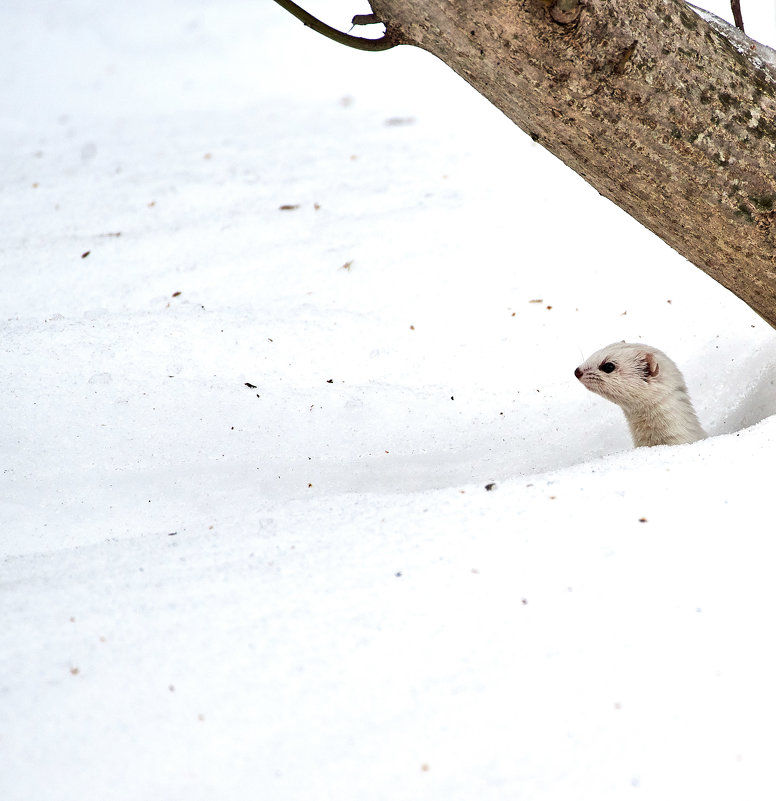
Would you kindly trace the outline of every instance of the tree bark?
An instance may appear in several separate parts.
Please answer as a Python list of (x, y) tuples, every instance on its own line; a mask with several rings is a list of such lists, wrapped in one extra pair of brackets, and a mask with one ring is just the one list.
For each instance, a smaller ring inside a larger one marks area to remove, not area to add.
[[(739, 48), (679, 0), (374, 0), (371, 5), (393, 40), (420, 47), (440, 58), (530, 135), (610, 199), (736, 295), (776, 328), (776, 69), (757, 56), (754, 44)], [(576, 213), (559, 198), (557, 221), (562, 231), (564, 215)]]

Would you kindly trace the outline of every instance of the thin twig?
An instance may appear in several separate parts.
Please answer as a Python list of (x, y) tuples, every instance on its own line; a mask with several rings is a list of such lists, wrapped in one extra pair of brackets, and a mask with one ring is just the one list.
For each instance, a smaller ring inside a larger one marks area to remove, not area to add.
[(313, 16), (290, 0), (275, 0), (279, 5), (316, 32), (336, 42), (359, 50), (375, 52), (389, 49), (401, 43), (387, 33), (376, 39), (371, 39), (344, 33), (322, 22)]
[(740, 6), (740, 0), (731, 0), (731, 6), (735, 24), (743, 33), (744, 31), (744, 25), (741, 11)]

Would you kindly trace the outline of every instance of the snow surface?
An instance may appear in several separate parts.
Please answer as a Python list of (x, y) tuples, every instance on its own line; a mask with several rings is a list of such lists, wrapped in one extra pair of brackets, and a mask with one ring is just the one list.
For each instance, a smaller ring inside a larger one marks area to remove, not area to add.
[[(3, 402), (0, 600), (0, 797), (3, 801), (119, 799), (417, 800), (770, 798), (774, 796), (774, 574), (773, 455), (776, 442), (776, 335), (753, 312), (587, 186), (431, 56), (406, 48), (366, 55), (327, 43), (270, 2), (4, 0), (0, 30), (3, 70), (0, 136)], [(580, 388), (572, 370), (589, 352), (617, 339), (645, 340), (667, 351), (682, 367), (710, 439), (689, 446), (633, 451), (620, 410)], [(748, 31), (760, 41), (776, 42), (772, 4), (743, 9)], [(368, 9), (338, 6), (335, 24)], [(726, 1), (707, 6), (729, 19)]]
[(705, 9), (689, 4), (693, 10), (707, 22), (713, 29), (727, 38), (740, 53), (748, 57), (758, 68), (770, 70), (776, 77), (776, 50), (753, 39), (750, 33), (746, 32), (747, 24), (745, 19), (743, 23), (744, 30), (739, 29), (734, 23), (723, 19)]

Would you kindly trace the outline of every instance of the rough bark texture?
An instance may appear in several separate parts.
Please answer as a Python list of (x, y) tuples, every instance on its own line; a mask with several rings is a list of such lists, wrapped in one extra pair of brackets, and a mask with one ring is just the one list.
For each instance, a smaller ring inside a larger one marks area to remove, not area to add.
[[(676, 250), (738, 296), (776, 328), (776, 71), (753, 55), (742, 53), (680, 0), (445, 0), (373, 0), (372, 6), (392, 37), (435, 54), (512, 119), (518, 126)], [(575, 214), (558, 199), (558, 225), (562, 228), (563, 214)]]

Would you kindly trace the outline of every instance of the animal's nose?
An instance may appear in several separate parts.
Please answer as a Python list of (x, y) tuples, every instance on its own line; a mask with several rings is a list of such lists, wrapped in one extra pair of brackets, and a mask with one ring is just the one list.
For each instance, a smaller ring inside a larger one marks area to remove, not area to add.
[(576, 379), (580, 379), (582, 375), (582, 370), (578, 367), (577, 367), (574, 372)]

